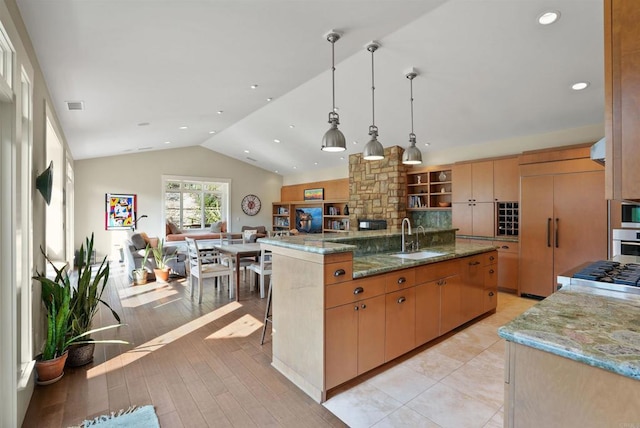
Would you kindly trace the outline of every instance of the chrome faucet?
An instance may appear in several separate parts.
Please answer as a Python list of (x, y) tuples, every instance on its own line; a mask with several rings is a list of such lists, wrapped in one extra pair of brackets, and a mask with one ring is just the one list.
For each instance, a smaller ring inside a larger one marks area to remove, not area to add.
[(417, 234), (415, 242), (415, 249), (416, 251), (420, 250), (419, 238), (420, 234), (420, 230), (422, 230), (423, 236), (426, 236), (426, 232), (424, 227), (422, 225), (418, 225), (416, 228), (417, 230), (416, 234)]
[(408, 235), (412, 235), (411, 225), (410, 224), (410, 220), (406, 217), (402, 219), (401, 229), (402, 235), (401, 250), (403, 253), (406, 252), (405, 235), (405, 222), (407, 223), (408, 229)]

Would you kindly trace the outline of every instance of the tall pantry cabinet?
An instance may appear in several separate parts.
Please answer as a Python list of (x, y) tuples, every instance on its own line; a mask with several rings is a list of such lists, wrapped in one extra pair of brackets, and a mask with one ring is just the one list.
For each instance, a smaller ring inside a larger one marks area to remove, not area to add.
[(553, 293), (557, 286), (557, 276), (584, 263), (607, 258), (607, 207), (604, 195), (604, 172), (602, 167), (588, 159), (574, 159), (563, 161), (521, 165), (520, 245), (519, 283), (521, 294), (545, 297)]

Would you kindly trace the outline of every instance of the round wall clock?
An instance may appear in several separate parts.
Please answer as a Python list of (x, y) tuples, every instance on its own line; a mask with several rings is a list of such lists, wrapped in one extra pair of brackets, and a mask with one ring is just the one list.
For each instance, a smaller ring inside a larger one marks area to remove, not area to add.
[(241, 204), (243, 212), (248, 215), (253, 216), (259, 212), (261, 208), (261, 202), (259, 198), (255, 195), (249, 194), (251, 195), (246, 195), (243, 199)]

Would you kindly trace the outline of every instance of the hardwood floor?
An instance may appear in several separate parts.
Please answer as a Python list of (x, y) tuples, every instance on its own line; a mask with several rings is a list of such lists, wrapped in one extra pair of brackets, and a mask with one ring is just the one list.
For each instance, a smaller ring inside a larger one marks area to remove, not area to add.
[[(228, 299), (227, 285), (214, 289), (213, 280), (206, 280), (202, 305), (191, 299), (186, 279), (176, 279), (167, 284), (153, 282), (139, 286), (131, 286), (121, 266), (112, 263), (108, 300), (127, 326), (101, 333), (97, 338), (119, 338), (129, 341), (130, 345), (96, 345), (93, 363), (79, 368), (66, 368), (64, 377), (54, 385), (36, 386), (22, 427), (66, 427), (80, 424), (83, 420), (136, 405), (153, 404), (162, 427), (249, 427), (253, 426), (294, 427), (341, 427), (345, 425), (324, 407), (312, 400), (271, 366), (271, 343), (269, 329), (264, 346), (259, 344), (266, 299), (260, 299), (258, 290), (249, 290), (248, 282), (241, 286), (240, 303)], [(101, 310), (93, 326), (108, 325), (114, 322), (109, 312)]]

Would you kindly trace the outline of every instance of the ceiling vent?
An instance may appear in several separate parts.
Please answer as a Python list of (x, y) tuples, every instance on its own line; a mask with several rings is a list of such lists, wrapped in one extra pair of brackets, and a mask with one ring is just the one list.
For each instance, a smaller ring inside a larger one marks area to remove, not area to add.
[(83, 101), (66, 101), (67, 108), (69, 111), (80, 110), (84, 110), (84, 105)]

